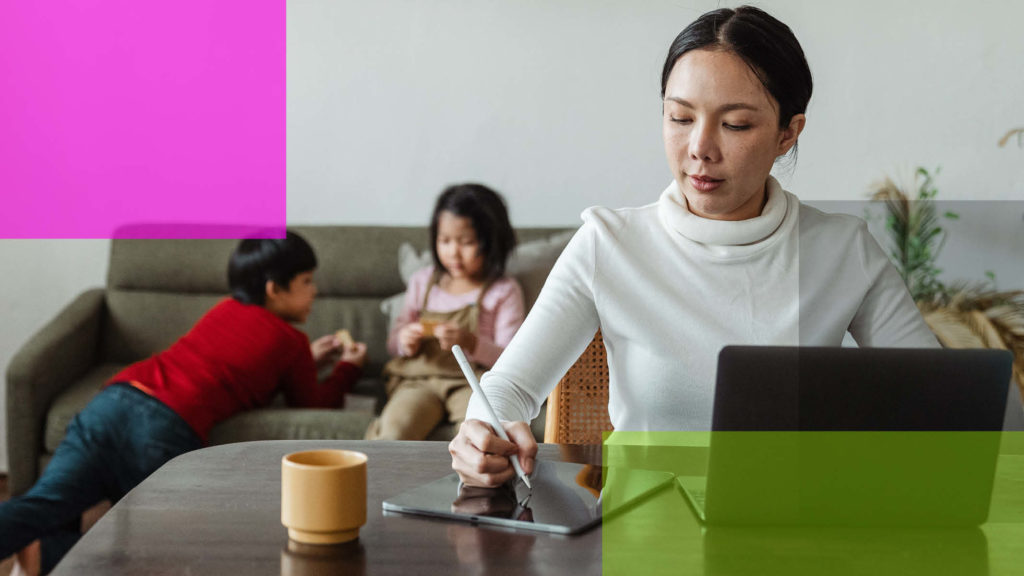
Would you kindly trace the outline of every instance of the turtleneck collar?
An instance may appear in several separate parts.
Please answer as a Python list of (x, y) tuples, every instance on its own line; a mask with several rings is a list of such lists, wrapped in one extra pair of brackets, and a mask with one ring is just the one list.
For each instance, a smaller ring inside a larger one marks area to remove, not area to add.
[(663, 224), (670, 230), (694, 242), (708, 246), (742, 246), (754, 244), (766, 239), (779, 229), (788, 211), (790, 199), (774, 177), (769, 176), (766, 184), (767, 202), (761, 214), (755, 218), (738, 221), (727, 221), (707, 219), (693, 214), (688, 208), (687, 202), (675, 179), (662, 194), (658, 202), (658, 211)]

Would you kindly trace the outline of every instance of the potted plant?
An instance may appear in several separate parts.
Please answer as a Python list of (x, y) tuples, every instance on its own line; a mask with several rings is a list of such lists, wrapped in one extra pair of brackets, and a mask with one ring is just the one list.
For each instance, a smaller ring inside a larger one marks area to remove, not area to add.
[(934, 184), (934, 175), (924, 168), (918, 168), (910, 182), (900, 185), (888, 177), (875, 185), (872, 200), (885, 201), (890, 256), (907, 285), (925, 320), (943, 346), (951, 348), (996, 348), (1010, 350), (1014, 356), (1013, 377), (1024, 394), (1024, 290), (1000, 291), (995, 288), (995, 273), (987, 272), (987, 280), (973, 283), (962, 281), (946, 285), (937, 278), (942, 271), (935, 264), (947, 235), (941, 225), (942, 221), (959, 219), (953, 212), (938, 214), (934, 202), (937, 190)]

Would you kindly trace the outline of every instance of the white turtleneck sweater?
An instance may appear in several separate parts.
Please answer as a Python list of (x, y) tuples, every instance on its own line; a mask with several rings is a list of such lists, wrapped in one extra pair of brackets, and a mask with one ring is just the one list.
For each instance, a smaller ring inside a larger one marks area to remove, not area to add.
[[(589, 208), (581, 215), (584, 223), (559, 258), (527, 319), (482, 383), (500, 420), (529, 421), (536, 417), (545, 398), (601, 328), (610, 372), (609, 415), (616, 430), (710, 430), (718, 352), (729, 344), (839, 346), (848, 330), (861, 347), (938, 347), (937, 341), (924, 322), (899, 275), (858, 217), (827, 214), (805, 205), (769, 177), (767, 204), (759, 217), (742, 221), (715, 221), (692, 215), (676, 183), (669, 186), (656, 204), (624, 209)], [(476, 396), (470, 402), (467, 418), (486, 419)]]

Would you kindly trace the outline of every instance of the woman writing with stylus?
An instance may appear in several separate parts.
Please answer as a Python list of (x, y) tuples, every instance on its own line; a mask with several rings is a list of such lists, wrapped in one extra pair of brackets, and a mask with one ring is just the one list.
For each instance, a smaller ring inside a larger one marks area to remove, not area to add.
[(466, 484), (493, 487), (513, 477), (509, 456), (517, 455), (526, 473), (531, 472), (537, 446), (527, 425), (557, 382), (600, 329), (607, 349), (609, 372), (609, 415), (616, 430), (709, 430), (718, 350), (729, 344), (839, 346), (848, 331), (860, 346), (937, 347), (938, 343), (925, 324), (899, 276), (859, 218), (826, 214), (801, 203), (769, 174), (777, 160), (795, 152), (814, 84), (800, 43), (786, 25), (759, 9), (745, 6), (705, 13), (680, 33), (670, 47), (661, 78), (663, 141), (673, 180), (652, 204), (635, 208), (585, 210), (581, 227), (560, 257), (529, 316), (482, 384), (511, 441), (502, 441), (484, 421), (478, 399), (471, 399), (465, 424), (450, 445), (454, 468)]

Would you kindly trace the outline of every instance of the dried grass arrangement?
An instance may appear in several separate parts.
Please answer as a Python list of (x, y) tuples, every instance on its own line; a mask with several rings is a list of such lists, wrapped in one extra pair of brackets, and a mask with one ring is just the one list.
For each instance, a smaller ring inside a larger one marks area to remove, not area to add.
[(921, 310), (925, 320), (944, 346), (950, 348), (993, 348), (1010, 350), (1014, 355), (1013, 376), (1024, 393), (1024, 314), (1024, 291), (995, 291), (983, 285), (958, 285), (950, 287), (946, 293), (932, 301), (919, 301), (918, 306)]

